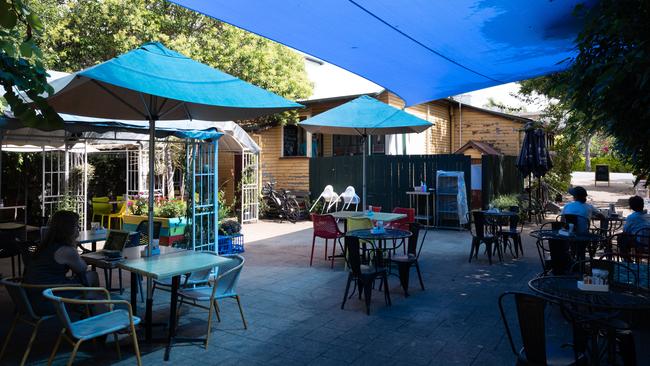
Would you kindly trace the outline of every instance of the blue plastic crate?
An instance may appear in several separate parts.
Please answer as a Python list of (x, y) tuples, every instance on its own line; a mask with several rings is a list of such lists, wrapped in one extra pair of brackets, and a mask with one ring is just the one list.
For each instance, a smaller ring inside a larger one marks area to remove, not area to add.
[(244, 245), (243, 234), (235, 234), (230, 236), (226, 236), (218, 235), (218, 254), (229, 254), (240, 253), (244, 252)]

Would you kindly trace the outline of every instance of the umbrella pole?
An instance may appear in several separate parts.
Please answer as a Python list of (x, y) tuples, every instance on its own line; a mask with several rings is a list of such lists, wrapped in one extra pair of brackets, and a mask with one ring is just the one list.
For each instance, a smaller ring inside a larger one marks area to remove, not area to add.
[(366, 210), (367, 205), (366, 201), (367, 197), (366, 174), (366, 155), (368, 147), (367, 139), (367, 135), (364, 135), (362, 139), (363, 146), (362, 169), (362, 204), (363, 210)]
[(529, 173), (529, 185), (528, 189), (529, 197), (529, 205), (528, 216), (529, 222), (532, 222), (532, 215), (531, 211), (532, 207), (532, 175), (533, 174)]
[[(148, 158), (149, 168), (148, 197), (148, 235), (149, 239), (146, 250), (147, 252), (147, 256), (151, 256), (154, 237), (154, 200), (155, 178), (155, 159), (155, 120), (149, 113), (149, 154)], [(152, 339), (151, 330), (152, 317), (151, 310), (153, 302), (152, 293), (152, 281), (150, 277), (147, 277), (146, 290), (147, 297), (146, 302), (146, 307), (145, 322), (149, 325), (145, 327), (146, 331), (145, 338), (148, 341)], [(131, 289), (131, 291), (135, 291), (135, 289)]]

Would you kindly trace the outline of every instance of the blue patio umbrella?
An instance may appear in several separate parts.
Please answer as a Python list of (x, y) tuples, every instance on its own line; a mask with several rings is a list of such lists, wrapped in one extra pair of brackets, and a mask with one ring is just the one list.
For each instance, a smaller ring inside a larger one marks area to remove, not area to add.
[(434, 124), (404, 111), (388, 105), (374, 98), (366, 96), (362, 96), (349, 102), (305, 120), (298, 124), (311, 133), (319, 133), (345, 135), (356, 135), (362, 137), (363, 146), (363, 187), (362, 202), (364, 209), (366, 206), (366, 169), (367, 137), (373, 135), (382, 135), (408, 133), (420, 133)]
[[(56, 80), (51, 83), (55, 92), (47, 98), (48, 102), (57, 112), (92, 117), (131, 120), (147, 120), (149, 124), (149, 171), (154, 172), (155, 140), (155, 122), (159, 120), (186, 120), (199, 119), (213, 121), (223, 121), (249, 119), (303, 106), (298, 104), (218, 70), (193, 60), (158, 43), (147, 43), (136, 49), (87, 69)], [(153, 240), (153, 203), (154, 179), (149, 179), (149, 239)], [(150, 295), (151, 281), (147, 280), (148, 301), (152, 301)]]

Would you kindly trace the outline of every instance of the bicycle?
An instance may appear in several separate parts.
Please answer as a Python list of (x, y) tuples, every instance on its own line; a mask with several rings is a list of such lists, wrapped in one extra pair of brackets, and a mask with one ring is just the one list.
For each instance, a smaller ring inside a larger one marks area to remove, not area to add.
[(294, 196), (290, 194), (290, 190), (280, 189), (279, 191), (274, 188), (276, 182), (267, 182), (262, 189), (262, 195), (268, 209), (266, 214), (271, 217), (275, 217), (279, 218), (281, 222), (285, 219), (293, 223), (295, 223), (302, 218), (301, 208)]

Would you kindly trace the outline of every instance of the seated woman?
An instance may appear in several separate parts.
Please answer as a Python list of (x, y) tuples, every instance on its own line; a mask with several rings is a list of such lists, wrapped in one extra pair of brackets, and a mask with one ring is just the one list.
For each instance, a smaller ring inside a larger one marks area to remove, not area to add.
[[(85, 286), (97, 286), (99, 282), (96, 272), (87, 272), (87, 264), (80, 256), (76, 248), (77, 239), (79, 232), (79, 217), (76, 213), (69, 211), (58, 211), (52, 216), (46, 236), (39, 245), (33, 257), (26, 266), (23, 278), (23, 282), (30, 284), (79, 284)], [(39, 292), (30, 291), (30, 297), (34, 306), (47, 303), (42, 301)], [(67, 277), (67, 273), (71, 270), (74, 275), (73, 277)], [(47, 312), (51, 309), (40, 309)]]

